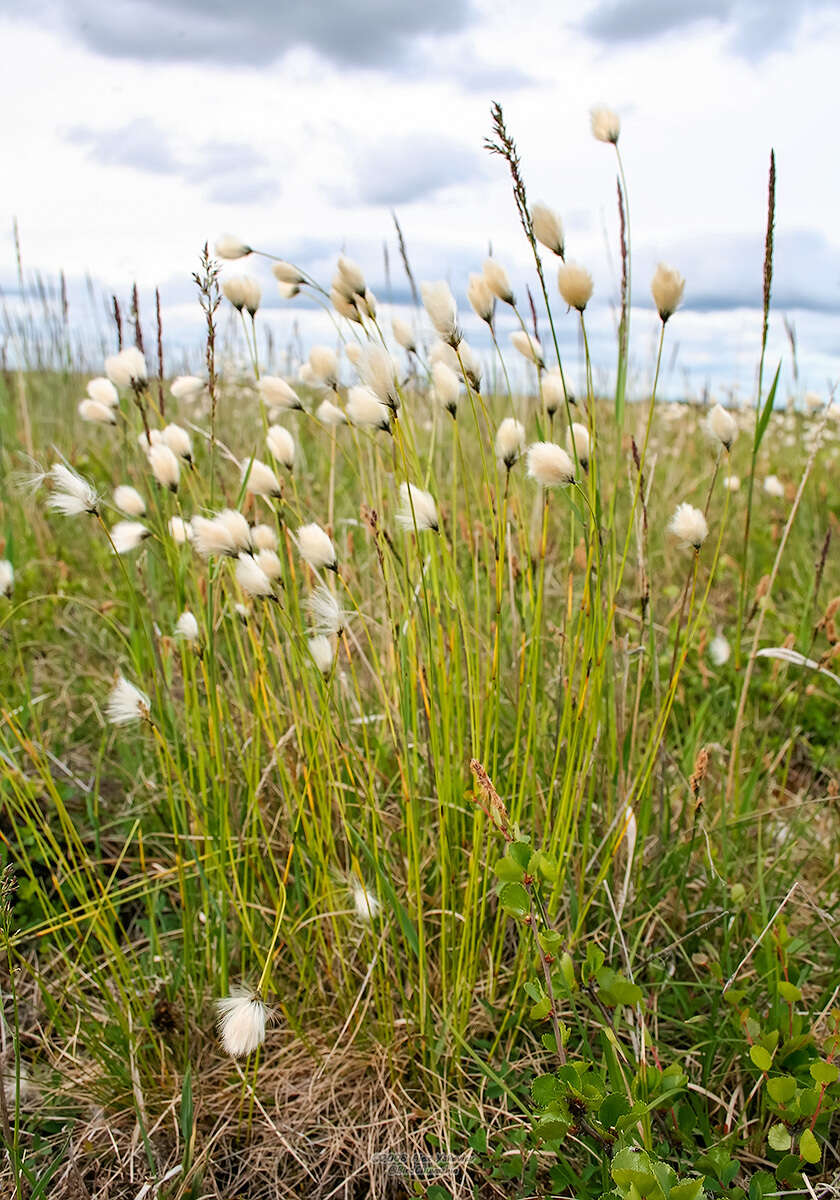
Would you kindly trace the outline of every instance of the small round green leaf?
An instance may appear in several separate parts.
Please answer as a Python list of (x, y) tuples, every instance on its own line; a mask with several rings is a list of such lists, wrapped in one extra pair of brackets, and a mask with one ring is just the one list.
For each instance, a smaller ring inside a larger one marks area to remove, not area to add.
[(785, 1152), (789, 1151), (792, 1143), (791, 1135), (787, 1128), (779, 1122), (770, 1128), (768, 1135), (768, 1142), (771, 1148), (778, 1152)]
[(503, 886), (500, 893), (500, 901), (504, 910), (511, 915), (518, 917), (524, 917), (530, 910), (530, 897), (522, 883), (510, 882)]
[(772, 1058), (768, 1051), (761, 1045), (755, 1044), (750, 1047), (750, 1057), (754, 1065), (763, 1072), (768, 1072), (772, 1065)]
[(801, 1156), (808, 1164), (815, 1164), (820, 1162), (821, 1156), (821, 1152), (816, 1139), (812, 1131), (809, 1128), (804, 1130), (800, 1137), (799, 1150)]

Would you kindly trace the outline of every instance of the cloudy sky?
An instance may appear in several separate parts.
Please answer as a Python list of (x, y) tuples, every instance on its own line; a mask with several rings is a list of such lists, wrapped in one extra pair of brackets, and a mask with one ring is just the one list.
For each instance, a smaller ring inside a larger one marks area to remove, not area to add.
[[(87, 275), (100, 291), (125, 297), (134, 279), (146, 297), (160, 285), (168, 340), (183, 360), (198, 345), (199, 323), (190, 280), (201, 244), (223, 230), (299, 263), (327, 283), (339, 250), (360, 262), (383, 308), (410, 316), (408, 293), (396, 250), (391, 211), (397, 211), (418, 279), (448, 278), (459, 297), (491, 245), (523, 293), (531, 275), (503, 164), (483, 151), (491, 101), (500, 100), (520, 149), (529, 194), (562, 212), (569, 256), (588, 265), (597, 283), (590, 318), (595, 357), (606, 372), (612, 366), (617, 244), (614, 152), (591, 138), (587, 112), (597, 102), (619, 111), (630, 198), (634, 270), (633, 353), (635, 387), (646, 387), (656, 326), (648, 295), (648, 279), (660, 259), (679, 267), (687, 279), (685, 308), (674, 318), (668, 389), (675, 394), (734, 388), (746, 399), (753, 387), (758, 341), (769, 148), (777, 157), (777, 239), (771, 355), (785, 358), (786, 387), (792, 380), (782, 315), (795, 325), (803, 386), (823, 391), (840, 375), (840, 165), (834, 144), (840, 5), (834, 0), (532, 0), (518, 13), (504, 0), (145, 0), (4, 0), (0, 4), (3, 187), (0, 197), (0, 283), (12, 311), (17, 284), (11, 222), (18, 217), (25, 272), (67, 273), (73, 320), (88, 320)], [(283, 345), (297, 327), (304, 342), (331, 338), (331, 327), (319, 310), (280, 300), (265, 266), (255, 265), (266, 293), (265, 321)], [(575, 354), (574, 323), (558, 302), (563, 343)]]

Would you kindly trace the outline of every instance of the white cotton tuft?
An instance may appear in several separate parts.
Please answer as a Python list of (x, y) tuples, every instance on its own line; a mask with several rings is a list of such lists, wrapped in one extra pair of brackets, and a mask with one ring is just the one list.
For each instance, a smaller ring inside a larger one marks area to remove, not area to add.
[(347, 419), (343, 410), (330, 401), (325, 399), (321, 402), (316, 411), (315, 416), (320, 423), (328, 427), (335, 427), (346, 423)]
[(308, 649), (318, 670), (324, 674), (330, 673), (333, 663), (333, 649), (332, 644), (327, 636), (320, 634), (308, 638)]
[(332, 570), (337, 570), (337, 558), (334, 545), (328, 534), (316, 523), (310, 523), (300, 527), (297, 534), (297, 543), (299, 552), (304, 561), (314, 569), (326, 568)]
[(729, 659), (731, 655), (731, 648), (727, 639), (722, 634), (718, 634), (709, 642), (709, 655), (714, 665), (721, 666), (725, 664)]
[(544, 246), (562, 259), (565, 254), (564, 233), (561, 219), (557, 213), (543, 203), (535, 203), (531, 210), (532, 225), (535, 238)]
[(769, 497), (781, 499), (785, 497), (785, 487), (776, 474), (770, 474), (764, 479), (763, 486), (763, 490)]
[(665, 323), (676, 310), (682, 300), (685, 284), (683, 277), (674, 269), (660, 262), (657, 267), (651, 283), (651, 292), (661, 319)]
[(175, 378), (170, 386), (171, 393), (176, 399), (195, 400), (200, 396), (207, 386), (205, 381), (197, 376), (189, 375), (183, 375)]
[(337, 269), (340, 289), (350, 300), (355, 296), (365, 296), (366, 286), (364, 275), (360, 267), (352, 260), (342, 254), (338, 260)]
[(396, 377), (397, 371), (393, 358), (383, 346), (372, 343), (362, 348), (358, 366), (359, 375), (362, 381), (382, 403), (386, 404), (395, 413), (399, 406), (399, 397)]
[(485, 261), (483, 267), (483, 276), (492, 294), (504, 303), (514, 305), (515, 299), (507, 272), (494, 258), (488, 257)]
[(510, 338), (512, 343), (517, 351), (540, 368), (544, 366), (544, 358), (541, 344), (537, 339), (523, 330), (518, 330), (511, 333)]
[(252, 248), (235, 235), (228, 233), (220, 235), (217, 239), (214, 248), (214, 252), (217, 257), (226, 260), (236, 260), (252, 254)]
[(147, 375), (147, 369), (144, 357), (141, 351), (134, 347), (127, 347), (116, 354), (106, 358), (104, 364), (106, 376), (119, 389), (139, 388), (146, 383)]
[(566, 436), (567, 447), (571, 453), (573, 445), (579, 462), (584, 471), (588, 469), (590, 454), (590, 437), (589, 432), (585, 426), (579, 423), (573, 423)]
[(272, 594), (272, 582), (253, 557), (248, 553), (239, 553), (235, 573), (236, 579), (240, 587), (248, 594), (254, 596), (267, 596)]
[(10, 597), (13, 593), (15, 572), (12, 563), (7, 559), (0, 559), (0, 596)]
[(178, 458), (168, 445), (161, 443), (152, 445), (148, 455), (148, 460), (155, 479), (162, 486), (174, 492), (178, 487), (180, 476), (180, 466)]
[(199, 554), (204, 558), (221, 555), (234, 556), (250, 547), (250, 530), (246, 519), (239, 513), (234, 510), (226, 510), (209, 519), (198, 514), (191, 519), (192, 539)]
[(312, 619), (315, 631), (321, 634), (335, 636), (339, 635), (347, 625), (348, 615), (342, 608), (335, 596), (326, 585), (321, 584), (313, 590), (306, 602), (306, 606)]
[(403, 482), (400, 486), (400, 508), (396, 515), (397, 524), (403, 529), (421, 532), (428, 530), (438, 532), (439, 528), (437, 511), (435, 501), (431, 494), (408, 482)]
[(263, 376), (257, 383), (257, 388), (266, 403), (278, 409), (301, 410), (302, 404), (296, 393), (286, 381), (276, 376)]
[(89, 381), (86, 387), (87, 394), (91, 399), (111, 408), (116, 407), (119, 402), (119, 395), (116, 387), (108, 378), (98, 377)]
[(308, 358), (309, 365), (316, 379), (333, 390), (338, 386), (338, 377), (339, 369), (337, 355), (332, 348), (322, 345), (317, 345), (311, 348)]
[(176, 423), (169, 423), (162, 432), (163, 443), (178, 457), (192, 464), (192, 444), (188, 432)]
[(256, 556), (256, 560), (259, 567), (270, 580), (274, 581), (280, 579), (282, 575), (282, 563), (278, 555), (274, 549), (264, 548), (259, 550)]
[(737, 435), (738, 429), (737, 423), (730, 413), (718, 403), (710, 411), (707, 418), (706, 426), (710, 436), (720, 441), (724, 448), (729, 451)]
[(199, 642), (199, 628), (198, 623), (193, 613), (188, 610), (184, 610), (179, 617), (175, 625), (174, 630), (176, 636), (191, 643)]
[(116, 411), (111, 407), (91, 398), (83, 398), (78, 405), (78, 412), (81, 419), (88, 422), (115, 425), (117, 421)]
[(496, 455), (509, 470), (519, 457), (524, 447), (526, 432), (523, 424), (514, 418), (508, 417), (501, 422), (496, 433), (495, 444)]
[(434, 395), (439, 404), (454, 417), (456, 416), (460, 389), (460, 378), (443, 362), (435, 362), (432, 367), (432, 380)]
[(687, 547), (692, 547), (698, 552), (708, 535), (708, 524), (702, 511), (687, 503), (680, 503), (677, 508), (667, 528)]
[(294, 466), (296, 446), (293, 436), (285, 427), (278, 425), (273, 425), (269, 427), (266, 440), (267, 448), (274, 459), (290, 471)]
[(542, 393), (546, 411), (549, 416), (554, 416), (560, 407), (564, 407), (567, 397), (570, 404), (575, 404), (573, 396), (565, 390), (562, 374), (559, 368), (554, 368), (544, 374), (542, 378)]
[(241, 478), (245, 485), (246, 493), (269, 498), (280, 497), (282, 493), (282, 488), (273, 470), (268, 465), (257, 459), (243, 463), (241, 471)]
[(385, 430), (390, 430), (390, 423), (391, 411), (368, 387), (361, 385), (350, 388), (346, 408), (346, 414), (351, 423), (357, 426)]
[(110, 529), (110, 536), (115, 552), (120, 555), (129, 553), (138, 548), (145, 539), (150, 536), (149, 530), (138, 521), (119, 521)]
[(248, 1056), (264, 1042), (268, 1011), (260, 996), (250, 990), (240, 987), (232, 987), (229, 995), (216, 1001), (218, 1031), (224, 1050), (234, 1058)]
[(47, 500), (47, 507), (68, 516), (78, 515), (84, 512), (96, 513), (100, 498), (94, 487), (62, 463), (55, 463), (48, 473), (53, 489)]
[(457, 345), (460, 340), (460, 335), (457, 323), (457, 305), (448, 284), (444, 281), (421, 283), (421, 293), (423, 304), (433, 326), (440, 337), (451, 345)]
[(178, 544), (183, 544), (187, 542), (191, 542), (193, 538), (193, 530), (191, 524), (179, 516), (174, 516), (169, 519), (168, 526), (169, 532), (174, 541)]
[(150, 700), (143, 692), (127, 680), (123, 675), (119, 675), (109, 695), (106, 707), (106, 714), (109, 722), (116, 725), (126, 725), (142, 719), (148, 719), (150, 714)]
[(621, 124), (617, 113), (605, 106), (597, 106), (592, 108), (590, 112), (591, 130), (593, 135), (598, 141), (615, 144), (619, 140)]
[(258, 309), (261, 301), (261, 289), (257, 280), (250, 276), (232, 276), (222, 282), (222, 292), (231, 304), (240, 312), (246, 310), (253, 317)]
[(362, 922), (370, 922), (380, 911), (381, 905), (375, 894), (358, 880), (354, 880), (351, 888), (353, 903), (356, 915)]
[(558, 288), (562, 298), (569, 307), (583, 312), (592, 296), (594, 288), (592, 277), (585, 268), (575, 263), (569, 263), (561, 266), (558, 270)]
[(467, 289), (467, 299), (476, 315), (488, 325), (492, 325), (495, 307), (495, 298), (484, 274), (470, 273)]
[(393, 335), (398, 344), (409, 353), (416, 352), (416, 340), (413, 332), (409, 324), (400, 318), (396, 317), (392, 319), (392, 329)]
[(723, 479), (723, 487), (730, 492), (737, 492), (741, 486), (741, 480), (739, 476), (732, 474)]
[(256, 550), (276, 550), (278, 543), (277, 535), (274, 529), (270, 526), (266, 524), (257, 524), (250, 531), (250, 537), (251, 543)]
[(574, 463), (564, 448), (554, 443), (548, 442), (533, 443), (527, 450), (527, 474), (543, 487), (567, 486), (575, 482)]

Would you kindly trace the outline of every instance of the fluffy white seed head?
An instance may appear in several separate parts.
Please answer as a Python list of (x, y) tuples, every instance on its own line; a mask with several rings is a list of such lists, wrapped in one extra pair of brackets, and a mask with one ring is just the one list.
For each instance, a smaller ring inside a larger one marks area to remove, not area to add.
[(527, 474), (543, 487), (567, 486), (575, 481), (574, 463), (564, 448), (552, 442), (539, 442), (527, 447)]
[(247, 553), (239, 553), (235, 573), (236, 580), (243, 591), (252, 596), (267, 596), (272, 594), (272, 582), (253, 557)]
[(301, 410), (302, 406), (301, 402), (294, 390), (285, 380), (276, 376), (263, 376), (257, 383), (257, 387), (264, 401), (268, 404), (278, 409)]
[(737, 423), (731, 414), (718, 403), (709, 412), (707, 419), (707, 428), (711, 436), (721, 442), (725, 449), (729, 452), (738, 432)]
[(453, 416), (456, 416), (460, 389), (460, 379), (444, 362), (435, 362), (432, 367), (432, 381), (435, 398), (441, 406)]
[(282, 563), (278, 555), (275, 550), (268, 548), (259, 550), (255, 557), (258, 565), (268, 578), (273, 581), (280, 579), (282, 575)]
[(193, 613), (188, 610), (184, 610), (180, 615), (175, 625), (174, 630), (176, 636), (191, 643), (199, 642), (199, 628), (197, 620)]
[(330, 388), (335, 389), (338, 383), (338, 361), (336, 353), (332, 348), (322, 345), (316, 345), (310, 350), (308, 361), (315, 378)]
[(88, 397), (81, 400), (78, 405), (78, 412), (81, 419), (88, 422), (114, 425), (118, 422), (115, 410), (110, 406)]
[(134, 347), (127, 347), (116, 354), (106, 358), (104, 365), (107, 378), (119, 389), (138, 388), (145, 384), (147, 377), (147, 369), (144, 357), (141, 351)]
[(148, 460), (154, 476), (159, 484), (174, 492), (178, 487), (180, 476), (180, 465), (178, 457), (164, 442), (152, 446), (149, 452)]
[(423, 304), (433, 326), (440, 337), (451, 345), (457, 345), (460, 339), (457, 322), (457, 305), (448, 284), (443, 281), (421, 283), (421, 293)]
[(523, 330), (517, 330), (510, 334), (512, 344), (519, 353), (539, 367), (544, 366), (544, 359), (541, 344), (537, 339)]
[(476, 354), (466, 340), (462, 340), (459, 345), (458, 350), (463, 370), (459, 369), (454, 373), (459, 376), (465, 373), (470, 384), (476, 391), (480, 390), (481, 381), (483, 370), (481, 362)]
[(214, 252), (217, 257), (226, 260), (236, 260), (252, 254), (252, 249), (237, 236), (226, 232), (217, 238), (214, 248)]
[(503, 462), (509, 470), (521, 455), (525, 442), (525, 429), (523, 424), (514, 418), (508, 417), (501, 422), (497, 430), (495, 441), (495, 450), (497, 458)]
[(278, 425), (273, 425), (269, 427), (266, 440), (268, 449), (274, 459), (290, 471), (294, 466), (296, 446), (293, 436), (285, 427)]
[(89, 381), (86, 387), (87, 394), (93, 400), (112, 408), (119, 404), (119, 395), (117, 389), (109, 378), (98, 377)]
[(304, 277), (296, 267), (289, 263), (281, 260), (274, 263), (271, 268), (273, 276), (279, 284), (288, 285), (297, 287), (305, 282)]
[(329, 638), (321, 633), (308, 638), (308, 645), (309, 651), (316, 666), (323, 674), (327, 674), (331, 671), (333, 663), (333, 647)]
[(495, 307), (495, 298), (484, 274), (470, 273), (467, 289), (467, 299), (476, 315), (488, 325), (492, 325)]
[(569, 263), (561, 266), (558, 270), (558, 288), (565, 303), (571, 308), (575, 308), (580, 312), (584, 311), (592, 295), (594, 287), (591, 275), (585, 268), (575, 263)]
[(363, 350), (362, 346), (354, 342), (350, 342), (344, 347), (346, 356), (357, 371), (362, 361)]
[(122, 555), (131, 552), (139, 547), (143, 540), (150, 536), (150, 532), (142, 523), (135, 521), (119, 521), (111, 528), (110, 535), (115, 552)]
[(175, 378), (170, 386), (171, 393), (176, 399), (195, 400), (202, 394), (206, 387), (205, 380), (193, 375), (182, 375)]
[(222, 282), (222, 292), (232, 305), (239, 311), (246, 310), (253, 317), (258, 309), (261, 301), (261, 289), (257, 280), (250, 276), (232, 276)]
[(488, 257), (485, 261), (483, 267), (483, 276), (492, 294), (503, 302), (512, 305), (516, 302), (507, 272), (502, 265), (492, 257)]
[(163, 442), (178, 457), (192, 463), (192, 444), (188, 432), (176, 423), (169, 423), (162, 432)]
[(163, 443), (163, 435), (161, 430), (152, 428), (147, 435), (145, 430), (138, 435), (137, 442), (143, 452), (148, 456), (150, 450), (152, 446)]
[(335, 427), (342, 424), (345, 424), (347, 419), (344, 412), (336, 405), (325, 398), (318, 407), (315, 414), (316, 418), (324, 425), (330, 427)]
[(14, 585), (14, 569), (12, 563), (7, 559), (0, 559), (0, 596), (11, 597)]
[(766, 494), (773, 498), (784, 498), (785, 494), (785, 487), (776, 474), (771, 474), (764, 478), (763, 489)]
[(309, 612), (316, 633), (332, 636), (338, 636), (347, 625), (348, 615), (342, 608), (335, 596), (326, 585), (321, 584), (313, 590), (306, 602), (306, 606)]
[(362, 319), (358, 309), (352, 299), (350, 299), (339, 289), (333, 286), (330, 292), (330, 301), (338, 314), (353, 322), (362, 324)]
[(574, 397), (565, 390), (563, 379), (559, 368), (554, 368), (544, 374), (542, 378), (542, 390), (544, 405), (549, 416), (553, 416), (560, 408), (565, 406), (567, 395), (570, 404), (575, 404)]
[(685, 286), (685, 279), (674, 269), (661, 262), (657, 267), (651, 283), (651, 293), (658, 311), (663, 323), (667, 321), (681, 303)]
[(362, 296), (358, 296), (355, 302), (357, 307), (362, 315), (366, 315), (371, 318), (375, 318), (377, 309), (377, 302), (374, 294), (368, 287)]
[(392, 319), (392, 330), (394, 338), (398, 344), (410, 353), (416, 351), (416, 340), (413, 332), (409, 324), (400, 318), (396, 317)]
[(251, 546), (250, 528), (246, 519), (241, 512), (229, 508), (221, 511), (215, 519), (227, 530), (237, 549), (241, 551), (249, 550)]
[(356, 386), (349, 389), (346, 410), (346, 415), (350, 422), (356, 426), (384, 430), (390, 430), (390, 421), (391, 411), (367, 386)]
[(266, 497), (278, 497), (282, 495), (282, 488), (273, 470), (269, 466), (258, 459), (243, 463), (241, 471), (241, 477), (245, 484), (246, 492), (254, 495)]
[(228, 996), (216, 1001), (218, 1031), (224, 1050), (234, 1058), (244, 1057), (250, 1054), (264, 1043), (268, 1011), (263, 1001), (256, 993), (241, 987), (232, 987)]
[(360, 267), (352, 260), (345, 256), (341, 255), (338, 260), (337, 268), (340, 279), (343, 286), (341, 290), (351, 299), (354, 295), (365, 296), (366, 286), (364, 275)]
[(354, 880), (351, 889), (353, 904), (356, 915), (361, 921), (368, 923), (376, 916), (381, 907), (380, 903), (375, 894), (358, 880)]
[(677, 508), (668, 526), (670, 532), (674, 534), (685, 547), (692, 547), (698, 552), (708, 534), (708, 524), (702, 511), (687, 503), (680, 503)]
[(397, 370), (393, 358), (384, 347), (375, 343), (371, 343), (363, 348), (358, 363), (358, 370), (362, 381), (374, 394), (382, 402), (395, 412), (399, 406), (399, 397), (396, 378)]
[(300, 527), (297, 534), (297, 541), (299, 553), (305, 562), (314, 569), (320, 569), (325, 568), (333, 570), (337, 569), (337, 559), (335, 547), (331, 539), (324, 529), (316, 523), (309, 523)]
[(150, 700), (144, 693), (120, 674), (109, 695), (106, 707), (106, 714), (109, 722), (116, 725), (126, 725), (142, 719), (148, 719), (150, 714)]
[(239, 513), (234, 510), (225, 510), (210, 519), (196, 514), (191, 521), (192, 539), (199, 554), (204, 558), (221, 555), (235, 556), (250, 547), (250, 529), (246, 519)]
[(567, 432), (566, 441), (570, 453), (574, 444), (578, 461), (584, 470), (588, 469), (590, 454), (590, 437), (588, 429), (582, 424), (575, 422)]
[(168, 527), (170, 535), (177, 544), (182, 544), (193, 540), (193, 529), (190, 523), (179, 516), (172, 516), (168, 523)]
[(723, 479), (723, 485), (725, 489), (733, 493), (739, 491), (741, 484), (741, 480), (739, 476), (732, 474), (730, 474)]
[(53, 490), (47, 500), (47, 507), (68, 516), (74, 516), (85, 512), (96, 513), (100, 498), (94, 487), (62, 463), (55, 463), (48, 473)]
[(257, 524), (250, 531), (250, 535), (251, 543), (256, 550), (276, 550), (278, 543), (277, 535), (272, 527), (266, 524)]
[(536, 202), (531, 209), (532, 222), (534, 235), (539, 242), (560, 258), (564, 258), (565, 249), (563, 224), (559, 215), (553, 210), (544, 204)]
[(591, 108), (590, 115), (592, 134), (598, 141), (615, 144), (619, 140), (620, 132), (620, 117), (612, 110), (602, 105)]
[(421, 532), (427, 530), (438, 531), (439, 527), (435, 500), (431, 494), (410, 483), (404, 482), (400, 485), (400, 507), (396, 515), (397, 524), (403, 529)]
[(714, 665), (721, 666), (725, 664), (729, 659), (731, 655), (731, 648), (727, 639), (722, 634), (718, 634), (709, 642), (709, 655)]

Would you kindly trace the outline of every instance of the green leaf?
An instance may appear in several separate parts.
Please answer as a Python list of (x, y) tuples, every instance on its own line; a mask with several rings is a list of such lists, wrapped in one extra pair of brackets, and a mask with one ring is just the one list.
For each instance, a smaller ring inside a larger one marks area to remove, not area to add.
[(817, 1109), (821, 1092), (815, 1088), (809, 1088), (801, 1091), (798, 1098), (799, 1102), (799, 1112), (804, 1117), (808, 1117), (813, 1116)]
[(796, 1083), (794, 1078), (788, 1075), (772, 1077), (768, 1079), (766, 1084), (768, 1092), (773, 1101), (779, 1104), (785, 1104), (793, 1098), (796, 1092)]
[(778, 993), (787, 1003), (794, 1003), (802, 1000), (802, 992), (797, 986), (787, 981), (779, 981), (778, 988)]
[(756, 454), (759, 448), (767, 427), (773, 408), (781, 367), (781, 360), (778, 366), (770, 389), (766, 401), (756, 424), (753, 453)]
[(669, 1200), (699, 1200), (703, 1192), (704, 1178), (688, 1180), (675, 1184), (671, 1187), (669, 1195)]
[(750, 1180), (749, 1189), (749, 1200), (763, 1200), (763, 1197), (769, 1193), (776, 1191), (776, 1182), (773, 1176), (767, 1171), (759, 1171), (754, 1174)]
[(533, 854), (533, 848), (526, 842), (519, 841), (510, 844), (507, 849), (507, 856), (509, 857), (524, 870), (528, 867), (530, 861)]
[(768, 1143), (773, 1150), (780, 1152), (785, 1152), (789, 1151), (792, 1143), (791, 1135), (787, 1128), (780, 1123), (776, 1123), (770, 1129), (768, 1133)]
[(802, 1158), (809, 1164), (816, 1164), (820, 1162), (821, 1156), (821, 1152), (818, 1144), (813, 1132), (809, 1129), (805, 1129), (800, 1137), (799, 1146), (799, 1151)]
[(534, 1078), (531, 1085), (531, 1092), (534, 1102), (541, 1107), (545, 1107), (563, 1095), (563, 1090), (560, 1082), (554, 1074), (543, 1074)]
[(618, 1119), (629, 1112), (630, 1105), (626, 1096), (619, 1093), (613, 1093), (606, 1096), (599, 1109), (598, 1118), (603, 1125), (609, 1128), (613, 1127)]
[(554, 930), (549, 930), (538, 934), (538, 941), (544, 953), (552, 956), (556, 956), (562, 943), (562, 936)]
[(761, 1072), (768, 1072), (772, 1065), (772, 1058), (768, 1051), (761, 1045), (755, 1044), (750, 1047), (750, 1057), (753, 1063)]
[(650, 1161), (646, 1153), (629, 1148), (625, 1148), (618, 1151), (613, 1159), (610, 1170), (614, 1182), (620, 1187), (627, 1187), (633, 1183), (643, 1195), (657, 1182), (651, 1168)]
[(541, 1000), (531, 1007), (529, 1014), (531, 1020), (536, 1021), (544, 1020), (548, 1016), (551, 1011), (551, 1001), (548, 996)]
[(500, 893), (500, 902), (504, 910), (511, 915), (521, 918), (530, 912), (530, 897), (524, 886), (520, 883), (511, 882), (504, 885)]
[(836, 1082), (840, 1073), (836, 1064), (827, 1062), (823, 1060), (818, 1060), (810, 1064), (810, 1073), (812, 1077), (817, 1083), (827, 1085)]
[(524, 869), (508, 856), (505, 856), (498, 860), (493, 869), (498, 879), (503, 882), (521, 882), (524, 876)]

